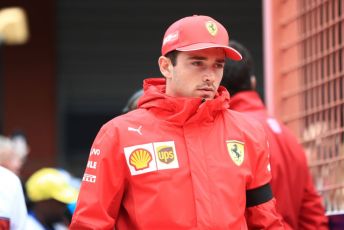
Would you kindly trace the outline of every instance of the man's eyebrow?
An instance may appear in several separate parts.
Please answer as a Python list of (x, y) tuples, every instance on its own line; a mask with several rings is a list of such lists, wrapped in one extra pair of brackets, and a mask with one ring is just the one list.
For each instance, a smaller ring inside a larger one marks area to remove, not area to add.
[(188, 59), (191, 60), (207, 60), (207, 58), (202, 56), (189, 56)]
[[(191, 56), (187, 58), (190, 60), (205, 60), (209, 59), (207, 57), (199, 56)], [(216, 59), (216, 62), (220, 63), (224, 63), (225, 61), (225, 59), (223, 58), (219, 58), (221, 59)]]

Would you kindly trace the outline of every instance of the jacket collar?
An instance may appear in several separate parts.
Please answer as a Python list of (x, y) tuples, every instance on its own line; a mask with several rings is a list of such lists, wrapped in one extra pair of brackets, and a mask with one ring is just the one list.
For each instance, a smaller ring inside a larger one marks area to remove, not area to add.
[(149, 110), (155, 114), (155, 116), (159, 118), (175, 124), (183, 125), (184, 123), (189, 122), (212, 121), (219, 112), (229, 108), (229, 94), (225, 88), (221, 86), (219, 88), (216, 97), (212, 100), (208, 100), (204, 101), (200, 98), (173, 97), (165, 94), (166, 82), (164, 78), (150, 78), (145, 80), (144, 81), (144, 93), (138, 103), (138, 107)]

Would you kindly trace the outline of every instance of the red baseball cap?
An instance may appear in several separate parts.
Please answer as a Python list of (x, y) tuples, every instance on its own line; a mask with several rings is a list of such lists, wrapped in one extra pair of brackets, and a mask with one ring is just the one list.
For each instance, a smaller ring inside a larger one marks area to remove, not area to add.
[(242, 58), (241, 54), (233, 48), (228, 46), (229, 41), (229, 37), (227, 32), (223, 25), (222, 26), (219, 22), (208, 16), (195, 15), (193, 16), (186, 17), (177, 21), (170, 26), (165, 33), (162, 45), (162, 55), (164, 55), (171, 51), (175, 50), (182, 51), (189, 51), (205, 49), (210, 48), (222, 48), (225, 52), (227, 57), (234, 60), (241, 60)]

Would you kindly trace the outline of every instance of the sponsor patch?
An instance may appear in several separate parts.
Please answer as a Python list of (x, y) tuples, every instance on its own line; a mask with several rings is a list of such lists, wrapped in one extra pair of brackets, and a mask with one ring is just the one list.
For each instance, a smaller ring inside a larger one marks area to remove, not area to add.
[(152, 155), (149, 151), (145, 149), (139, 148), (140, 149), (136, 149), (130, 154), (129, 159), (129, 164), (135, 168), (135, 170), (141, 170), (145, 169), (149, 167), (149, 164), (152, 160)]
[(129, 170), (130, 168), (131, 175), (137, 175), (149, 172), (156, 171), (157, 169), (156, 162), (153, 145), (152, 143), (148, 143), (148, 144), (137, 145), (124, 148), (124, 152)]
[(179, 165), (177, 157), (175, 145), (174, 141), (168, 141), (166, 142), (157, 142), (144, 144), (140, 145), (132, 146), (124, 148), (124, 152), (126, 159), (131, 175), (137, 175), (154, 171), (169, 169), (179, 168)]
[(179, 37), (179, 31), (177, 31), (173, 33), (166, 36), (163, 40), (163, 45), (165, 45), (167, 43), (172, 42), (178, 39)]
[(94, 161), (89, 160), (87, 163), (87, 168), (89, 168), (96, 169), (97, 167), (97, 163), (98, 162)]
[(90, 156), (95, 155), (95, 156), (99, 156), (101, 152), (100, 153), (100, 149), (94, 148), (92, 148), (90, 152)]
[(243, 163), (244, 159), (244, 154), (245, 156), (244, 149), (244, 143), (236, 140), (228, 140), (230, 141), (226, 141), (227, 147), (227, 148), (229, 155), (233, 161), (237, 166), (239, 166)]
[(217, 27), (215, 23), (216, 22), (211, 21), (207, 21), (205, 24), (206, 28), (208, 31), (212, 36), (216, 36), (216, 35), (218, 31)]
[(138, 128), (128, 127), (128, 131), (136, 132), (140, 135), (142, 135), (141, 128), (142, 130), (142, 126), (141, 124)]
[(156, 157), (157, 161), (157, 166), (158, 170), (168, 169), (179, 168), (179, 165), (176, 152), (175, 147), (174, 141), (168, 141), (166, 142), (155, 142), (153, 143)]
[(94, 175), (85, 173), (83, 176), (83, 179), (82, 180), (86, 182), (95, 183), (96, 181), (96, 176)]

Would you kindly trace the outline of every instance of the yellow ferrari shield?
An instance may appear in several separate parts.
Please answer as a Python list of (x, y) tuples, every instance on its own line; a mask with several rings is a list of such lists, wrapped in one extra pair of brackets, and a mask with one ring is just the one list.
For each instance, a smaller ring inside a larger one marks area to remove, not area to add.
[(243, 163), (244, 159), (244, 143), (239, 141), (233, 140), (228, 140), (230, 141), (226, 141), (227, 147), (227, 148), (229, 155), (235, 164), (239, 166)]
[(205, 25), (209, 33), (213, 36), (215, 36), (217, 34), (218, 30), (216, 25), (215, 22), (209, 21), (207, 21)]

